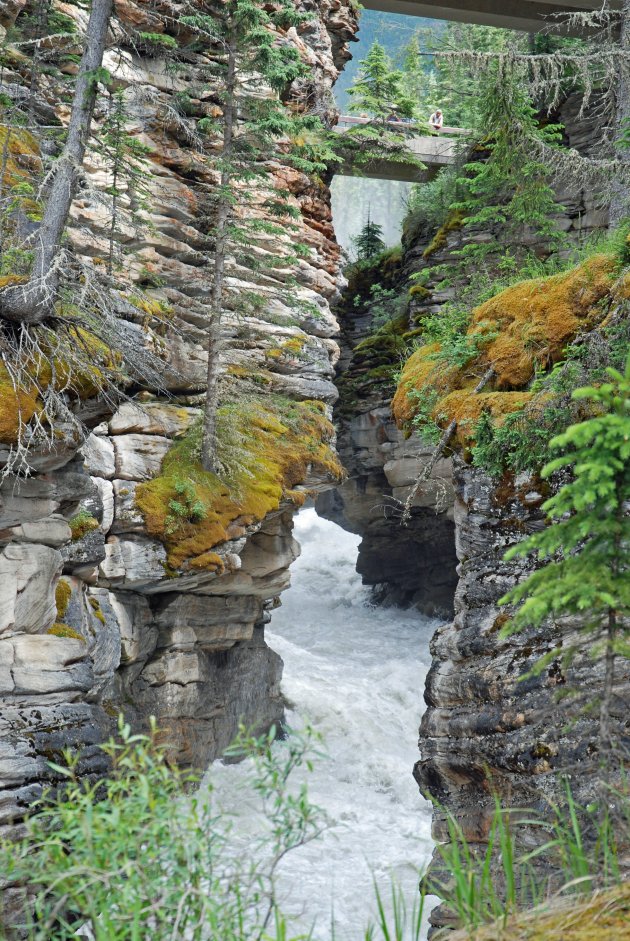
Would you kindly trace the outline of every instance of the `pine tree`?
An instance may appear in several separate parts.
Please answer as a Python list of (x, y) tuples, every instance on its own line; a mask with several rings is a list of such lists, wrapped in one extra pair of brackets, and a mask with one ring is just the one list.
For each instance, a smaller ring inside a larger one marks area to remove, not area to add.
[[(531, 556), (545, 564), (502, 599), (500, 603), (521, 604), (505, 630), (506, 636), (529, 626), (538, 627), (550, 618), (577, 615), (584, 619), (584, 632), (588, 633), (591, 652), (597, 658), (603, 657), (605, 666), (604, 688), (600, 704), (600, 732), (602, 753), (610, 753), (614, 746), (610, 720), (615, 692), (615, 667), (618, 656), (630, 657), (630, 518), (627, 507), (630, 500), (630, 356), (624, 374), (609, 368), (609, 381), (598, 387), (587, 387), (574, 391), (574, 398), (591, 403), (592, 417), (569, 428), (551, 442), (551, 447), (561, 454), (542, 469), (543, 478), (569, 471), (572, 479), (542, 506), (552, 525), (521, 542), (506, 554), (507, 559)], [(571, 657), (578, 647), (563, 647), (548, 654), (538, 665), (539, 670), (557, 656)]]
[(54, 315), (55, 305), (59, 298), (60, 252), (62, 241), (85, 153), (96, 98), (98, 82), (102, 75), (102, 63), (114, 0), (93, 0), (86, 34), (85, 45), (76, 82), (66, 140), (48, 193), (34, 252), (31, 274), (26, 285), (6, 286), (0, 293), (0, 318), (16, 323), (36, 325), (47, 321)]
[(403, 90), (404, 79), (402, 72), (392, 68), (392, 62), (377, 40), (372, 46), (366, 58), (361, 62), (357, 79), (347, 93), (352, 99), (349, 111), (370, 117), (367, 123), (353, 127), (342, 135), (337, 135), (336, 150), (342, 161), (352, 165), (354, 169), (369, 168), (370, 164), (382, 160), (384, 155), (390, 160), (416, 167), (419, 172), (427, 168), (408, 148), (408, 137), (415, 131), (405, 122), (414, 117), (415, 105), (414, 99)]
[(386, 248), (386, 244), (383, 238), (383, 230), (380, 225), (372, 221), (368, 212), (368, 217), (366, 223), (361, 230), (358, 236), (352, 240), (357, 254), (357, 259), (361, 261), (370, 259), (379, 254)]
[(106, 163), (111, 176), (111, 184), (104, 190), (111, 198), (111, 216), (109, 233), (108, 272), (112, 273), (114, 267), (116, 244), (116, 232), (122, 218), (138, 231), (146, 224), (141, 212), (148, 207), (148, 170), (143, 166), (142, 159), (150, 150), (126, 130), (128, 115), (124, 89), (119, 88), (110, 94), (109, 107), (99, 135), (99, 154)]
[[(466, 225), (486, 228), (495, 224), (501, 225), (507, 234), (513, 234), (526, 227), (533, 230), (549, 244), (559, 235), (553, 220), (560, 209), (552, 185), (552, 174), (549, 166), (536, 152), (521, 146), (523, 135), (547, 147), (554, 147), (561, 139), (561, 127), (553, 124), (541, 125), (526, 89), (509, 74), (504, 74), (496, 67), (478, 84), (477, 119), (477, 138), (485, 138), (483, 145), (488, 150), (488, 159), (481, 161), (476, 160), (464, 165), (466, 176), (459, 181), (467, 195), (454, 207), (462, 211)], [(472, 243), (461, 255), (482, 255), (497, 250), (492, 243), (476, 245)]]
[[(459, 76), (457, 83), (460, 88), (468, 75), (468, 90), (463, 93), (463, 99), (491, 74), (498, 74), (507, 88), (528, 96), (538, 111), (553, 115), (571, 94), (581, 101), (580, 114), (586, 121), (589, 110), (593, 110), (592, 122), (599, 135), (598, 147), (586, 156), (571, 148), (557, 147), (532, 130), (531, 122), (514, 123), (512, 137), (513, 146), (550, 168), (555, 178), (574, 190), (591, 188), (604, 201), (611, 202), (610, 221), (617, 226), (630, 212), (630, 152), (627, 147), (618, 147), (626, 126), (630, 125), (630, 0), (624, 0), (618, 6), (606, 2), (593, 11), (561, 11), (543, 35), (533, 36), (528, 49), (519, 40), (506, 43), (503, 48), (480, 47), (471, 32), (469, 41), (454, 49), (436, 49), (433, 53), (438, 70)], [(548, 31), (554, 24), (564, 34), (554, 35)]]
[[(425, 57), (423, 51), (423, 43), (430, 42), (431, 30), (418, 30), (403, 49), (400, 62), (400, 69), (403, 75), (403, 82), (408, 94), (414, 99), (414, 110), (421, 123), (428, 122), (429, 117), (437, 107), (444, 109), (445, 101), (438, 82), (438, 73), (429, 58)], [(450, 119), (449, 111), (449, 123), (454, 123)]]
[[(282, 151), (282, 159), (304, 172), (323, 171), (326, 159), (336, 159), (316, 133), (322, 126), (318, 118), (291, 113), (280, 98), (296, 79), (306, 76), (309, 71), (294, 46), (278, 41), (278, 33), (305, 21), (291, 0), (279, 0), (272, 9), (261, 0), (227, 0), (211, 13), (198, 12), (182, 18), (182, 22), (195, 30), (202, 41), (221, 49), (222, 54), (212, 75), (213, 83), (219, 82), (220, 115), (216, 118), (205, 118), (198, 122), (198, 129), (209, 136), (220, 135), (219, 156), (212, 161), (220, 173), (211, 226), (213, 241), (211, 302), (207, 338), (208, 366), (201, 463), (206, 471), (218, 470), (217, 425), (223, 316), (226, 303), (226, 264), (229, 256), (250, 269), (258, 264), (253, 249), (258, 239), (271, 235), (285, 242), (298, 211), (290, 208), (289, 193), (275, 188), (266, 199), (256, 201), (256, 190), (270, 190), (271, 161)], [(290, 267), (304, 250), (302, 246), (293, 244), (293, 252), (276, 257), (276, 264)], [(253, 94), (251, 76), (257, 76), (257, 83), (267, 94)], [(261, 209), (267, 218), (261, 218)]]
[(361, 62), (357, 80), (348, 92), (352, 99), (350, 110), (354, 113), (366, 112), (375, 118), (384, 121), (393, 116), (400, 118), (412, 118), (414, 114), (414, 101), (403, 89), (403, 73), (392, 68), (392, 64), (383, 47), (376, 41), (372, 46), (366, 58)]

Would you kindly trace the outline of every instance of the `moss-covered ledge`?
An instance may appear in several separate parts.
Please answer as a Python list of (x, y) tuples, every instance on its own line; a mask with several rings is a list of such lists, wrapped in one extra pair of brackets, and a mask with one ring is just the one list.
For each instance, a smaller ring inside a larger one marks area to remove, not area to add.
[(244, 400), (219, 409), (220, 456), (222, 464), (220, 476), (204, 471), (200, 463), (201, 425), (196, 423), (181, 440), (175, 442), (164, 459), (160, 475), (136, 488), (136, 503), (144, 517), (148, 534), (160, 540), (167, 549), (168, 575), (176, 576), (179, 571), (196, 570), (223, 572), (225, 564), (216, 550), (221, 544), (245, 535), (247, 527), (259, 522), (285, 502), (301, 507), (308, 493), (308, 479), (314, 474), (338, 481), (344, 474), (334, 449), (334, 429), (327, 417), (325, 404), (314, 400), (298, 402), (278, 396), (268, 395)]
[[(615, 318), (627, 320), (627, 314), (619, 313), (627, 306), (628, 277), (613, 254), (599, 253), (567, 271), (549, 277), (523, 281), (500, 292), (474, 310), (465, 336), (471, 355), (466, 364), (456, 363), (438, 343), (428, 343), (415, 351), (404, 366), (392, 404), (393, 412), (398, 425), (407, 433), (447, 428), (454, 421), (458, 424), (453, 444), (469, 458), (477, 442), (480, 422), (500, 429), (510, 416), (522, 415), (534, 407), (538, 415), (553, 402), (553, 390), (538, 387), (536, 383), (565, 358), (573, 343), (596, 330), (605, 331)], [(481, 378), (491, 366), (495, 375), (481, 392), (474, 392)]]

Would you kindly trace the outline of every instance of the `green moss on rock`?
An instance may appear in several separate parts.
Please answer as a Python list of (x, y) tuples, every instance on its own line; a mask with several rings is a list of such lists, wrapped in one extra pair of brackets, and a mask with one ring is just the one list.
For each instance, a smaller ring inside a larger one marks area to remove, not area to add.
[(196, 425), (184, 439), (175, 443), (164, 459), (159, 477), (137, 487), (136, 503), (144, 517), (148, 533), (163, 542), (167, 550), (167, 565), (170, 570), (197, 568), (221, 572), (223, 563), (213, 550), (218, 545), (243, 534), (247, 526), (259, 521), (291, 497), (294, 488), (305, 481), (311, 470), (337, 480), (342, 477), (343, 470), (331, 446), (335, 431), (325, 415), (325, 405), (316, 401), (296, 402), (278, 397), (268, 396), (239, 403), (237, 408), (220, 410), (224, 428), (229, 418), (221, 449), (225, 461), (233, 461), (225, 479), (203, 470), (199, 462), (200, 428)]

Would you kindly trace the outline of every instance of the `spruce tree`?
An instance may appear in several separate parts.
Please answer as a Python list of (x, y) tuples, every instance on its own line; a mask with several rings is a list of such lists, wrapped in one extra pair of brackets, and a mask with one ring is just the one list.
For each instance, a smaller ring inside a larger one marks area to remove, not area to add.
[(151, 151), (126, 129), (128, 115), (124, 89), (118, 88), (110, 94), (108, 111), (99, 134), (99, 154), (106, 162), (112, 181), (105, 191), (111, 198), (111, 215), (109, 231), (108, 272), (113, 273), (116, 247), (116, 233), (121, 220), (130, 224), (138, 232), (147, 224), (141, 212), (148, 208), (148, 187), (149, 173), (142, 160)]
[(368, 219), (357, 237), (353, 239), (353, 244), (359, 261), (369, 260), (379, 254), (386, 248), (386, 244), (383, 238), (383, 230), (380, 225), (372, 221), (368, 212)]
[(392, 116), (398, 118), (412, 118), (414, 114), (414, 100), (403, 90), (403, 73), (392, 68), (392, 64), (384, 49), (379, 42), (375, 40), (366, 58), (361, 62), (357, 79), (348, 92), (352, 99), (350, 110), (354, 113), (366, 112), (375, 119), (385, 121)]
[[(528, 227), (550, 245), (559, 235), (554, 219), (560, 209), (553, 189), (551, 169), (536, 150), (521, 147), (523, 136), (547, 148), (557, 146), (562, 136), (560, 126), (549, 123), (542, 125), (526, 89), (515, 80), (514, 76), (495, 67), (479, 82), (476, 119), (476, 136), (489, 153), (484, 161), (474, 160), (464, 165), (465, 175), (458, 180), (465, 194), (460, 202), (453, 205), (463, 213), (465, 225), (483, 228), (499, 224), (509, 237)], [(462, 256), (483, 255), (497, 250), (493, 243), (471, 244), (461, 252)]]
[[(207, 334), (208, 369), (201, 462), (205, 471), (218, 471), (217, 423), (223, 319), (227, 301), (226, 280), (229, 256), (249, 269), (256, 268), (256, 241), (272, 234), (283, 244), (295, 225), (290, 222), (299, 212), (290, 207), (289, 192), (271, 188), (271, 161), (282, 153), (282, 160), (307, 173), (325, 169), (325, 161), (335, 155), (321, 144), (317, 132), (321, 125), (318, 118), (291, 113), (280, 98), (296, 79), (306, 76), (308, 69), (294, 46), (279, 41), (278, 34), (305, 21), (291, 0), (280, 0), (271, 8), (261, 0), (227, 0), (219, 8), (184, 16), (181, 21), (196, 32), (200, 40), (221, 51), (210, 76), (220, 105), (219, 117), (199, 120), (198, 129), (215, 143), (219, 136), (219, 156), (211, 158), (220, 175), (209, 226), (212, 238), (212, 286)], [(293, 251), (276, 257), (275, 263), (286, 267), (296, 263), (303, 247), (293, 243)], [(269, 195), (261, 200), (260, 193), (266, 190)]]
[[(500, 601), (504, 604), (521, 604), (505, 629), (506, 636), (527, 627), (538, 627), (548, 620), (576, 614), (582, 619), (592, 655), (604, 659), (604, 686), (599, 708), (602, 753), (609, 755), (614, 746), (610, 720), (615, 694), (615, 667), (618, 656), (630, 657), (630, 516), (627, 511), (630, 498), (630, 356), (624, 374), (608, 369), (609, 381), (599, 386), (577, 389), (573, 398), (590, 403), (591, 417), (570, 427), (551, 442), (551, 448), (560, 453), (542, 471), (543, 478), (570, 473), (571, 477), (542, 507), (552, 525), (522, 541), (506, 553), (506, 560), (529, 556), (544, 564)], [(577, 643), (567, 648), (566, 644), (546, 656), (537, 667), (541, 669), (557, 656), (571, 657), (578, 650)]]
[(390, 59), (381, 45), (375, 41), (366, 58), (361, 62), (357, 79), (348, 92), (352, 100), (349, 110), (369, 118), (365, 123), (354, 127), (337, 138), (336, 151), (343, 162), (353, 166), (354, 170), (369, 169), (370, 164), (380, 162), (385, 155), (388, 160), (414, 166), (419, 172), (427, 169), (408, 147), (408, 138), (418, 132), (407, 123), (415, 114), (415, 101), (404, 89), (403, 73), (393, 68)]

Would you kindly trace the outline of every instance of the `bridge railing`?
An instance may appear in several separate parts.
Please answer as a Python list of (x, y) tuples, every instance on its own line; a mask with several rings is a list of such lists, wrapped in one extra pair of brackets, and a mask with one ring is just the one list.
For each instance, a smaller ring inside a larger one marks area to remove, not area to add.
[[(440, 131), (436, 131), (428, 121), (426, 123), (403, 120), (389, 119), (385, 123), (393, 127), (403, 127), (407, 129), (415, 129), (421, 132), (422, 136), (426, 135), (437, 136), (464, 136), (470, 134), (469, 130), (462, 128), (447, 126), (443, 126)], [(351, 115), (340, 115), (338, 121), (337, 128), (342, 129), (360, 125), (367, 125), (373, 122), (374, 118)]]

